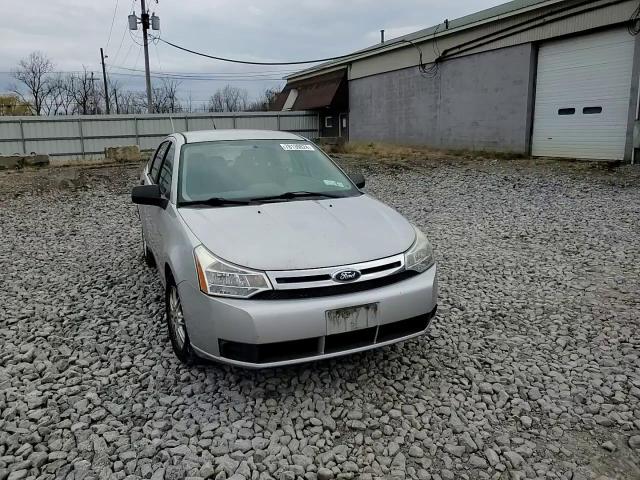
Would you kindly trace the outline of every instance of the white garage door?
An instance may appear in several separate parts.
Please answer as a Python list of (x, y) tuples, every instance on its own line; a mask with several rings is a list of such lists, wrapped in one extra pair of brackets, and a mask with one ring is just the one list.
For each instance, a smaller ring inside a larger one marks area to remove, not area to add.
[(546, 43), (539, 48), (532, 146), (532, 155), (545, 156), (602, 159), (623, 159), (629, 113), (634, 39), (625, 29), (618, 29)]

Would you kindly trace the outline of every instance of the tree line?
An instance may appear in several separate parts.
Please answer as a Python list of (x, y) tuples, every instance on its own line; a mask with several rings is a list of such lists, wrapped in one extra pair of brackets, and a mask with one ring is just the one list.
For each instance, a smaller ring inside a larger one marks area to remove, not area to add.
[[(105, 92), (101, 77), (83, 67), (83, 71), (72, 73), (55, 73), (53, 61), (43, 53), (36, 51), (19, 61), (17, 67), (10, 73), (15, 82), (10, 87), (10, 91), (15, 97), (13, 104), (22, 106), (21, 112), (27, 107), (34, 115), (104, 114), (106, 110)], [(269, 110), (280, 90), (271, 88), (266, 89), (258, 98), (250, 99), (247, 90), (229, 84), (216, 90), (202, 107), (196, 108), (190, 96), (184, 97), (180, 95), (180, 81), (168, 78), (161, 78), (152, 85), (152, 108), (154, 113), (171, 113), (201, 111), (214, 112), (261, 111)], [(110, 113), (128, 114), (148, 113), (146, 92), (128, 89), (116, 80), (108, 83)]]

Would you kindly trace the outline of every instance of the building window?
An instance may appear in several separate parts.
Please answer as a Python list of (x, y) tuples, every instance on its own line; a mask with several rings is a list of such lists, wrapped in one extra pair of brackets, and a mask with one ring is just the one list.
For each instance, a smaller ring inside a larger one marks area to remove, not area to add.
[(575, 114), (575, 108), (562, 108), (558, 110), (558, 115), (571, 115)]
[(334, 124), (333, 123), (333, 117), (331, 116), (326, 116), (325, 119), (325, 128), (333, 128)]
[(600, 114), (602, 111), (602, 107), (600, 106), (597, 106), (593, 107), (584, 107), (583, 110), (583, 114)]

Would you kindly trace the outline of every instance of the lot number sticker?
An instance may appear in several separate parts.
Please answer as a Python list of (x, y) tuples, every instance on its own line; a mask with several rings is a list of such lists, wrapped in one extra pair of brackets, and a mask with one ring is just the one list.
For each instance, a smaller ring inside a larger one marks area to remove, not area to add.
[(288, 151), (314, 151), (314, 149), (312, 145), (306, 144), (280, 144), (283, 150)]

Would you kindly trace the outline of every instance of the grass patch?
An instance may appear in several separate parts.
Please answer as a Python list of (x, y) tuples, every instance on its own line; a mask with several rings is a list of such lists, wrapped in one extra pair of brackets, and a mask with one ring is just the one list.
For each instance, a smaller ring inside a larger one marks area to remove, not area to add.
[(450, 158), (505, 160), (520, 159), (530, 158), (525, 154), (517, 152), (504, 152), (481, 150), (459, 149), (436, 149), (425, 146), (404, 145), (373, 142), (368, 143), (356, 142), (349, 142), (349, 143), (327, 146), (327, 151), (331, 153), (346, 155), (363, 156), (369, 156), (384, 160), (396, 160)]

